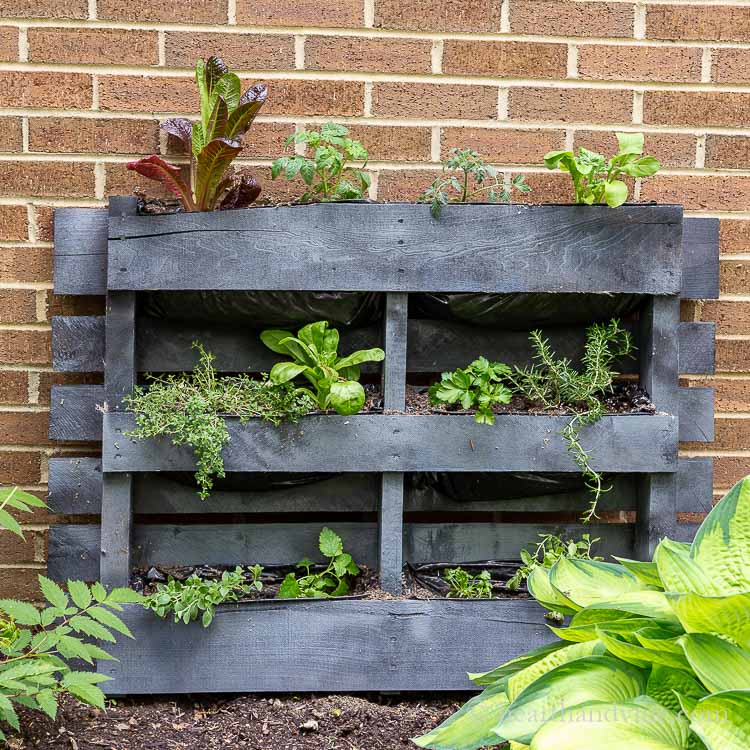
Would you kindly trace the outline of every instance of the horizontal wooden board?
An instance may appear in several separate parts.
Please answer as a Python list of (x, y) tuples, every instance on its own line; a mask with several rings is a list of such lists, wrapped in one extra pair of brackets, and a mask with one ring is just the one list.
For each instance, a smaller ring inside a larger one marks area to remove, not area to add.
[[(376, 523), (340, 522), (333, 520), (324, 522), (247, 524), (189, 524), (185, 525), (135, 524), (132, 563), (135, 568), (153, 565), (227, 565), (260, 563), (264, 565), (293, 564), (304, 557), (321, 560), (318, 548), (318, 536), (322, 526), (327, 525), (341, 535), (345, 548), (360, 563), (376, 569), (378, 557)], [(517, 524), (464, 522), (460, 523), (409, 523), (404, 525), (403, 560), (416, 564), (428, 562), (465, 562), (481, 560), (516, 560), (521, 547), (535, 543), (540, 533), (552, 533), (572, 538), (587, 532), (602, 539), (598, 547), (602, 554), (623, 556), (633, 555), (633, 526), (624, 524)], [(76, 579), (93, 580), (99, 577), (100, 527), (93, 525), (56, 525), (49, 528), (48, 565), (49, 575), (57, 580)]]
[[(138, 369), (142, 372), (179, 372), (192, 370), (199, 359), (191, 343), (199, 341), (216, 356), (215, 366), (220, 372), (268, 371), (280, 358), (264, 346), (256, 333), (226, 326), (201, 326), (181, 321), (142, 317), (137, 321)], [(407, 342), (407, 371), (411, 373), (441, 372), (461, 367), (480, 356), (514, 365), (526, 365), (533, 355), (527, 333), (495, 330), (447, 321), (409, 320)], [(53, 364), (56, 370), (72, 372), (102, 372), (104, 360), (104, 318), (99, 316), (81, 317), (53, 317)], [(715, 327), (713, 323), (691, 322), (679, 324), (680, 373), (707, 374), (714, 372), (714, 339)], [(583, 327), (569, 329), (551, 329), (545, 332), (551, 346), (559, 356), (579, 361), (584, 349), (585, 337)], [(341, 353), (383, 345), (379, 325), (356, 329), (341, 329)], [(627, 374), (637, 373), (637, 358), (626, 358), (617, 364), (618, 371)], [(363, 370), (368, 373), (379, 369), (379, 365), (364, 365)]]
[(714, 218), (685, 218), (683, 222), (682, 271), (682, 283), (681, 298), (686, 299), (719, 299), (719, 220)]
[(56, 294), (77, 295), (102, 295), (106, 294), (107, 260), (108, 209), (104, 208), (56, 208), (54, 216), (54, 290)]
[(679, 388), (680, 415), (679, 428), (679, 438), (681, 442), (712, 442), (714, 438), (714, 389), (706, 387)]
[(680, 458), (679, 463), (677, 495), (677, 513), (709, 513), (713, 506), (713, 459), (709, 457), (702, 458)]
[(198, 621), (187, 626), (161, 620), (138, 605), (128, 605), (123, 617), (138, 639), (118, 638), (118, 644), (107, 649), (119, 661), (100, 662), (99, 671), (114, 679), (101, 685), (110, 695), (135, 694), (230, 692), (335, 692), (390, 691), (409, 692), (475, 690), (465, 671), (488, 671), (506, 661), (555, 639), (544, 622), (544, 610), (531, 600), (331, 601), (299, 601), (222, 605), (209, 629), (203, 629)]
[(604, 206), (455, 205), (446, 207), (440, 220), (433, 219), (427, 205), (403, 204), (321, 204), (203, 213), (111, 217), (109, 231), (108, 287), (113, 290), (226, 289), (340, 291), (637, 292), (652, 294), (678, 294), (681, 286), (682, 207), (675, 206), (631, 205), (614, 211)]
[(102, 440), (102, 415), (100, 408), (105, 402), (104, 385), (74, 385), (68, 386), (58, 385), (51, 388), (50, 413), (48, 435), (51, 440), (64, 441), (79, 441), (84, 442)]
[(49, 458), (48, 469), (49, 473), (48, 486), (48, 504), (51, 511), (58, 514), (73, 515), (100, 514), (101, 510), (102, 496), (101, 458), (71, 457)]
[[(230, 441), (223, 452), (226, 471), (287, 471), (296, 472), (321, 470), (351, 472), (376, 471), (552, 471), (575, 472), (579, 470), (559, 434), (568, 421), (565, 417), (522, 415), (498, 415), (493, 426), (477, 424), (472, 416), (446, 416), (356, 415), (349, 417), (331, 416), (306, 416), (297, 425), (287, 424), (274, 428), (254, 420), (241, 425), (236, 419), (228, 419)], [(590, 462), (599, 470), (614, 472), (672, 472), (676, 470), (677, 419), (666, 415), (607, 416), (581, 432), (583, 446), (595, 448)], [(167, 439), (141, 441), (124, 436), (135, 428), (133, 414), (105, 413), (103, 464), (104, 471), (121, 472), (146, 471), (189, 471), (195, 468), (193, 453), (189, 447), (176, 447)]]

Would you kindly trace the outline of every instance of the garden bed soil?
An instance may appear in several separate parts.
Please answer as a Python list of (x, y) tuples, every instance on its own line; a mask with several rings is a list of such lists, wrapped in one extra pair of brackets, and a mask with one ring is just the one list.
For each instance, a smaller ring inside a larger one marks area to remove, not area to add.
[(430, 730), (454, 713), (469, 696), (428, 696), (418, 701), (383, 696), (359, 697), (340, 695), (301, 698), (296, 696), (265, 698), (253, 695), (238, 696), (198, 696), (122, 698), (112, 702), (104, 712), (63, 697), (57, 720), (52, 721), (39, 713), (24, 711), (22, 717), (22, 734), (12, 736), (7, 746), (13, 750), (223, 750), (230, 747), (245, 750), (404, 750), (415, 747), (409, 740)]

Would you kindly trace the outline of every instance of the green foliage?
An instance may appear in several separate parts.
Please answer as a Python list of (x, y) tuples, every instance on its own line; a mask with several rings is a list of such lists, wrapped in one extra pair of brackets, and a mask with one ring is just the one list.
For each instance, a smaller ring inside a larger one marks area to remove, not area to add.
[(322, 572), (312, 572), (314, 562), (306, 558), (297, 563), (297, 567), (305, 570), (305, 574), (300, 576), (290, 573), (284, 579), (278, 593), (278, 598), (284, 599), (295, 598), (327, 598), (349, 594), (351, 577), (356, 575), (361, 571), (349, 553), (344, 552), (342, 538), (325, 526), (319, 534), (319, 551), (329, 562)]
[(598, 500), (605, 490), (602, 475), (593, 468), (590, 461), (591, 454), (581, 444), (579, 434), (583, 427), (596, 423), (605, 414), (601, 397), (611, 392), (613, 381), (617, 374), (611, 367), (617, 359), (631, 354), (634, 348), (630, 334), (616, 319), (606, 324), (594, 324), (587, 329), (584, 355), (582, 359), (583, 368), (580, 372), (574, 368), (570, 360), (557, 357), (540, 331), (532, 331), (530, 337), (534, 350), (536, 363), (530, 367), (516, 369), (507, 377), (517, 391), (533, 402), (541, 404), (545, 409), (554, 410), (562, 408), (573, 409), (576, 413), (561, 433), (594, 496), (590, 507), (583, 518), (588, 521), (595, 517)]
[[(282, 176), (292, 181), (299, 175), (309, 188), (300, 199), (303, 203), (318, 201), (323, 202), (362, 199), (371, 183), (371, 176), (365, 170), (369, 153), (360, 142), (349, 138), (349, 130), (342, 125), (330, 122), (323, 125), (319, 131), (302, 130), (289, 136), (286, 141), (287, 148), (292, 149), (297, 144), (304, 144), (306, 150), (312, 153), (311, 157), (296, 154), (277, 158), (272, 165), (272, 180)], [(359, 167), (351, 166), (351, 162), (362, 162)]]
[(214, 356), (206, 351), (198, 342), (192, 345), (199, 352), (200, 360), (193, 373), (161, 376), (147, 376), (149, 388), (135, 388), (133, 395), (123, 400), (135, 414), (136, 428), (129, 436), (141, 439), (169, 436), (175, 445), (190, 445), (195, 453), (197, 468), (195, 477), (198, 484), (200, 498), (205, 499), (210, 495), (214, 477), (225, 477), (222, 448), (230, 440), (223, 414), (237, 416), (244, 422), (251, 418), (261, 418), (277, 425), (286, 420), (294, 422), (315, 407), (307, 394), (288, 385), (273, 383), (266, 378), (255, 380), (246, 375), (219, 378), (213, 366)]
[(252, 590), (261, 591), (263, 587), (260, 578), (263, 568), (257, 565), (249, 569), (252, 580), (248, 583), (242, 567), (237, 566), (234, 571), (224, 571), (219, 579), (202, 579), (194, 573), (184, 581), (177, 581), (170, 576), (166, 584), (159, 583), (155, 592), (144, 599), (143, 605), (163, 618), (172, 613), (175, 621), (186, 624), (197, 619), (200, 614), (203, 626), (208, 627), (213, 620), (216, 605), (228, 602), (236, 602), (244, 595), (249, 594)]
[(599, 557), (591, 557), (592, 546), (601, 540), (597, 538), (592, 540), (589, 534), (583, 534), (579, 541), (565, 540), (553, 534), (539, 534), (540, 539), (532, 553), (523, 548), (519, 553), (523, 564), (516, 573), (507, 583), (507, 587), (515, 592), (537, 567), (550, 568), (561, 558), (595, 560), (603, 560)]
[(508, 404), (513, 394), (502, 381), (513, 371), (507, 365), (497, 362), (489, 362), (485, 357), (480, 357), (464, 368), (459, 368), (452, 372), (443, 372), (440, 381), (429, 388), (429, 399), (431, 404), (460, 404), (463, 409), (476, 409), (475, 421), (480, 424), (494, 424), (493, 406), (497, 404)]
[[(566, 603), (572, 616), (567, 626), (551, 628), (561, 640), (472, 679), (486, 690), (438, 728), (415, 741), (418, 746), (438, 750), (471, 750), (510, 742), (512, 748), (530, 747), (534, 750), (665, 750), (745, 750), (750, 740), (750, 480), (749, 476), (733, 487), (707, 517), (691, 545), (662, 539), (651, 562), (621, 561), (615, 564), (563, 556), (550, 567), (536, 566), (533, 575), (547, 582), (540, 588)], [(541, 605), (549, 609), (550, 604), (532, 592)]]
[(128, 169), (161, 183), (171, 192), (178, 196), (185, 211), (209, 211), (219, 209), (243, 208), (253, 203), (260, 196), (261, 188), (254, 178), (227, 172), (232, 162), (242, 152), (244, 135), (251, 125), (267, 97), (267, 87), (263, 84), (254, 85), (242, 94), (240, 78), (230, 71), (220, 57), (211, 57), (205, 61), (201, 59), (197, 62), (195, 76), (200, 98), (200, 121), (194, 122), (181, 117), (165, 121), (161, 126), (164, 131), (180, 141), (186, 153), (190, 155), (190, 185), (185, 182), (181, 169), (154, 155), (127, 164)]
[(33, 495), (29, 493), (22, 491), (17, 487), (0, 489), (0, 529), (8, 531), (24, 539), (23, 531), (17, 520), (10, 514), (9, 509), (15, 510), (24, 513), (32, 513), (34, 508), (45, 508), (46, 504)]
[(351, 415), (360, 411), (365, 401), (365, 391), (358, 381), (360, 376), (359, 365), (365, 362), (383, 361), (385, 355), (382, 349), (378, 348), (357, 351), (345, 357), (338, 355), (339, 335), (336, 329), (329, 329), (327, 321), (321, 321), (304, 326), (299, 330), (296, 338), (290, 331), (270, 329), (261, 332), (261, 341), (274, 352), (292, 357), (294, 362), (280, 362), (273, 366), (270, 375), (271, 382), (280, 386), (288, 383), (299, 376), (304, 376), (315, 389), (298, 389), (303, 393), (309, 394), (321, 410), (332, 408), (340, 415)]
[(622, 175), (633, 177), (646, 177), (655, 174), (660, 168), (660, 163), (653, 157), (643, 157), (644, 137), (642, 133), (616, 133), (619, 148), (617, 154), (608, 160), (601, 155), (581, 147), (577, 156), (571, 151), (553, 151), (546, 154), (544, 160), (546, 167), (569, 173), (573, 182), (575, 203), (589, 205), (605, 202), (611, 207), (621, 206), (628, 198), (628, 185), (618, 178)]
[(482, 158), (479, 153), (470, 149), (461, 149), (453, 148), (447, 160), (442, 162), (442, 175), (434, 181), (419, 198), (420, 202), (430, 202), (432, 216), (436, 219), (440, 218), (442, 208), (450, 202), (467, 203), (480, 196), (489, 203), (506, 202), (510, 200), (512, 188), (522, 193), (528, 193), (532, 190), (525, 182), (524, 175), (517, 175), (511, 179), (507, 186), (503, 183), (504, 176)]
[(471, 598), (476, 599), (481, 598), (485, 599), (492, 598), (492, 584), (490, 571), (485, 570), (481, 571), (477, 576), (473, 576), (467, 571), (460, 567), (446, 569), (444, 577), (450, 586), (450, 590), (448, 594), (448, 598)]

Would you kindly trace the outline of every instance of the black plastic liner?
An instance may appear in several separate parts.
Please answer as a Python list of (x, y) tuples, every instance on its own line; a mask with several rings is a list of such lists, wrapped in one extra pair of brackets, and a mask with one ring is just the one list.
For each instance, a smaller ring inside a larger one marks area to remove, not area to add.
[(415, 482), (432, 487), (442, 494), (460, 502), (509, 500), (567, 493), (585, 489), (585, 481), (581, 474), (575, 473), (507, 473), (475, 472), (458, 473), (425, 473), (417, 475)]
[[(328, 479), (337, 475), (333, 473), (286, 473), (276, 472), (272, 473), (258, 472), (230, 472), (223, 478), (214, 477), (212, 493), (226, 491), (246, 491), (257, 492), (279, 490), (286, 488), (311, 484)], [(161, 475), (183, 485), (197, 488), (194, 473), (190, 472), (166, 472)]]
[(238, 291), (148, 291), (139, 298), (139, 311), (153, 317), (189, 321), (240, 325), (260, 329), (271, 326), (297, 328), (309, 323), (325, 319), (333, 326), (362, 326), (382, 317), (383, 295), (368, 292)]
[(600, 322), (629, 315), (638, 309), (643, 299), (643, 295), (633, 294), (607, 295), (603, 294), (539, 293), (488, 294), (480, 293), (447, 293), (433, 294), (422, 293), (410, 295), (410, 314), (416, 317), (467, 322), (480, 326), (493, 327), (506, 330), (528, 330), (538, 327), (553, 327)]

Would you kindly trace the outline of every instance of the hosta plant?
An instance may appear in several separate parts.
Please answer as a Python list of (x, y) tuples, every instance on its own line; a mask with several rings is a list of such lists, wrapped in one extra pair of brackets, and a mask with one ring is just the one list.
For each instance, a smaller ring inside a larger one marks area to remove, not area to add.
[(660, 162), (652, 156), (642, 156), (644, 148), (644, 137), (642, 133), (615, 133), (619, 146), (617, 154), (610, 159), (580, 146), (577, 157), (573, 151), (561, 150), (547, 153), (544, 158), (545, 166), (549, 169), (569, 173), (573, 183), (575, 203), (588, 205), (605, 203), (611, 207), (621, 206), (627, 200), (629, 189), (627, 183), (619, 178), (623, 175), (631, 177), (646, 177), (655, 174), (660, 168)]
[(195, 76), (200, 98), (200, 120), (193, 122), (184, 118), (173, 118), (162, 123), (161, 128), (180, 142), (190, 159), (189, 181), (185, 180), (181, 169), (156, 155), (128, 163), (128, 169), (148, 178), (159, 182), (179, 198), (185, 211), (210, 211), (218, 209), (243, 208), (253, 203), (260, 196), (261, 188), (254, 178), (227, 171), (242, 150), (244, 137), (267, 97), (267, 88), (263, 83), (252, 86), (242, 93), (240, 78), (230, 71), (219, 56), (197, 61)]
[(690, 545), (662, 539), (650, 563), (621, 559), (616, 563), (561, 558), (551, 569), (537, 567), (529, 580), (529, 591), (542, 606), (571, 616), (565, 627), (551, 627), (558, 640), (485, 673), (470, 675), (485, 690), (439, 727), (415, 741), (418, 746), (438, 750), (470, 750), (507, 743), (515, 750), (742, 750), (750, 748), (750, 480), (749, 476), (734, 486), (709, 514)]
[[(95, 660), (106, 660), (112, 658), (98, 643), (115, 643), (115, 632), (133, 638), (128, 628), (115, 613), (122, 610), (121, 603), (138, 603), (142, 597), (129, 589), (114, 589), (108, 592), (99, 582), (91, 586), (79, 581), (68, 581), (65, 590), (51, 580), (39, 575), (41, 596), (46, 602), (41, 609), (29, 603), (10, 599), (0, 599), (0, 724), (19, 731), (18, 707), (42, 711), (54, 720), (56, 716), (59, 696), (66, 693), (85, 703), (104, 709), (104, 695), (97, 684), (111, 679), (94, 671), (79, 671), (69, 663), (76, 660), (93, 666)], [(23, 530), (10, 512), (29, 513), (34, 508), (42, 508), (46, 505), (37, 498), (16, 488), (0, 489), (0, 530), (23, 537)], [(0, 727), (0, 742), (8, 739)]]
[(327, 321), (320, 321), (303, 326), (295, 337), (290, 331), (271, 329), (261, 332), (261, 339), (266, 346), (276, 353), (292, 357), (293, 362), (280, 362), (274, 365), (270, 374), (271, 381), (278, 385), (286, 384), (301, 375), (312, 385), (312, 389), (299, 389), (311, 395), (321, 410), (333, 409), (340, 415), (351, 415), (360, 411), (365, 401), (364, 387), (359, 382), (361, 363), (382, 361), (385, 355), (383, 349), (377, 348), (357, 351), (344, 357), (338, 355), (339, 335), (337, 330), (328, 327)]

